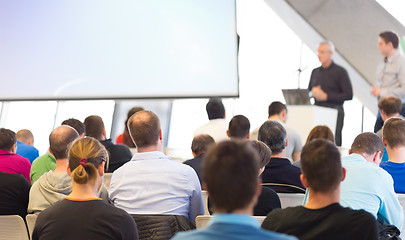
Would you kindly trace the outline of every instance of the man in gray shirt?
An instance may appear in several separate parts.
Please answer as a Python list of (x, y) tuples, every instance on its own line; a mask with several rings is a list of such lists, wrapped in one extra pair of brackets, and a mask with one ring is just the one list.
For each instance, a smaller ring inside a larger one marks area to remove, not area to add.
[[(378, 98), (389, 96), (397, 97), (401, 99), (402, 103), (402, 108), (401, 115), (405, 115), (405, 109), (404, 105), (405, 101), (405, 58), (398, 48), (399, 44), (399, 38), (397, 34), (391, 31), (387, 31), (379, 34), (379, 39), (378, 48), (384, 57), (379, 64), (377, 70), (377, 78), (376, 85), (372, 86), (371, 93), (374, 96)], [(375, 132), (382, 128), (383, 122), (380, 113), (379, 113), (375, 124), (374, 131)]]

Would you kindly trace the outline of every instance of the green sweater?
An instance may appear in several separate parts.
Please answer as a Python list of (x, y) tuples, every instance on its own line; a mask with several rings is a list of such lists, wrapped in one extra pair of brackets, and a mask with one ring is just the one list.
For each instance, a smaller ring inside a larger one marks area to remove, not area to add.
[(38, 180), (40, 176), (41, 176), (45, 173), (51, 170), (54, 170), (56, 167), (55, 157), (48, 151), (47, 153), (41, 156), (34, 160), (31, 167), (30, 174), (31, 183), (34, 184), (34, 182)]

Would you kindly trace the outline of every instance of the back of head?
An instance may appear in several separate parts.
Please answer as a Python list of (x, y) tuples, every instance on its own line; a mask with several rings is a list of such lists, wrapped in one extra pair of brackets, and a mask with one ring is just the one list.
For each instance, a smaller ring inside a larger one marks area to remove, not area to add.
[(158, 143), (160, 136), (161, 127), (160, 126), (160, 121), (157, 115), (150, 111), (143, 110), (138, 112), (131, 116), (131, 117), (128, 121), (128, 127), (130, 135), (134, 142), (137, 148), (144, 148), (154, 146)]
[(266, 166), (270, 161), (272, 153), (271, 149), (264, 143), (260, 141), (253, 140), (252, 142), (251, 142), (253, 146), (257, 151), (259, 155), (260, 160), (260, 164), (259, 168), (262, 168)]
[(384, 41), (387, 45), (390, 41), (392, 44), (393, 48), (397, 49), (399, 45), (399, 39), (398, 35), (394, 32), (390, 31), (386, 31), (379, 34), (379, 37), (384, 40)]
[(136, 147), (129, 135), (128, 125), (128, 121), (131, 116), (136, 113), (145, 109), (142, 107), (134, 107), (130, 109), (127, 114), (127, 118), (125, 121), (125, 125), (123, 137), (123, 144), (124, 144), (131, 148), (135, 148)]
[(215, 141), (210, 135), (206, 134), (202, 134), (194, 137), (191, 145), (191, 149), (193, 153), (197, 156), (198, 156), (206, 152), (207, 152), (208, 148), (216, 143), (215, 142)]
[(95, 183), (94, 182), (97, 178), (97, 168), (104, 162), (108, 162), (108, 153), (104, 146), (100, 142), (94, 138), (89, 137), (78, 139), (72, 143), (68, 156), (69, 162), (69, 168), (72, 173), (71, 177), (75, 183), (82, 184), (86, 184), (89, 182)]
[(340, 156), (340, 153), (336, 146), (331, 142), (327, 140), (323, 139), (316, 139), (307, 143), (303, 148), (301, 154), (301, 168), (304, 175), (307, 180), (309, 186), (313, 191), (318, 192), (327, 193), (336, 189), (340, 183), (342, 176), (342, 168)]
[(85, 132), (85, 125), (79, 120), (72, 118), (69, 119), (65, 120), (60, 124), (62, 125), (66, 125), (70, 126), (76, 130), (81, 137)]
[(317, 125), (319, 126), (315, 126), (310, 132), (306, 140), (306, 143), (310, 142), (311, 140), (318, 139), (323, 139), (328, 140), (334, 143), (335, 138), (333, 133), (329, 127), (325, 125)]
[(276, 154), (281, 153), (286, 146), (287, 136), (285, 128), (278, 122), (276, 121), (269, 120), (262, 124), (263, 125), (259, 128), (258, 139), (258, 140), (264, 142), (272, 151), (272, 155)]
[(4, 128), (0, 128), (0, 150), (2, 150), (11, 151), (14, 144), (16, 144), (17, 139), (16, 138), (16, 133), (11, 130)]
[(76, 130), (73, 128), (67, 125), (61, 125), (53, 130), (50, 135), (49, 137), (50, 149), (52, 153), (55, 157), (55, 159), (65, 159), (67, 158), (69, 145), (76, 139), (80, 137)]
[(383, 131), (383, 137), (388, 147), (392, 149), (395, 148), (405, 146), (405, 120), (403, 120), (399, 118), (390, 118), (384, 122)]
[(209, 102), (206, 105), (206, 109), (208, 116), (209, 120), (224, 118), (225, 116), (225, 108), (220, 98), (210, 98)]
[(216, 211), (220, 210), (230, 213), (236, 210), (245, 208), (252, 200), (256, 191), (258, 182), (259, 157), (257, 153), (252, 147), (250, 143), (246, 141), (241, 142), (237, 141), (224, 141), (219, 143), (214, 147), (209, 150), (203, 161), (203, 173), (209, 194), (211, 200)]
[(18, 131), (16, 135), (17, 140), (25, 144), (31, 145), (29, 143), (34, 141), (34, 137), (31, 131), (27, 129), (22, 129)]
[(103, 121), (101, 117), (96, 115), (90, 115), (92, 116), (88, 116), (84, 121), (85, 129), (85, 135), (91, 137), (96, 138), (94, 139), (100, 140), (102, 139), (102, 135), (105, 128)]
[(245, 137), (249, 134), (250, 128), (250, 124), (249, 119), (242, 115), (235, 115), (231, 120), (229, 124), (228, 131), (229, 137), (240, 138), (247, 138)]
[(140, 111), (145, 110), (143, 107), (133, 107), (128, 111), (127, 116), (126, 123), (130, 117), (134, 114)]
[(401, 113), (402, 105), (401, 99), (396, 97), (388, 96), (389, 97), (384, 97), (379, 100), (378, 104), (378, 108), (383, 111), (388, 116), (395, 114), (399, 114)]
[(283, 110), (287, 110), (286, 106), (282, 103), (278, 101), (275, 101), (271, 103), (268, 108), (268, 115), (269, 117), (280, 114)]
[(362, 154), (364, 153), (369, 154), (373, 154), (379, 151), (384, 153), (384, 146), (382, 141), (380, 137), (379, 137), (375, 134), (370, 132), (366, 132), (358, 135), (354, 140), (351, 146), (351, 148), (350, 152), (353, 153)]

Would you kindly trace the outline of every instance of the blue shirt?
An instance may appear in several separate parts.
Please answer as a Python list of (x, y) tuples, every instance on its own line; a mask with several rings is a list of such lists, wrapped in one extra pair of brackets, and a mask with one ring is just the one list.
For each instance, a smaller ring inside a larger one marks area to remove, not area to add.
[(403, 222), (404, 220), (403, 211), (393, 187), (393, 179), (388, 173), (376, 164), (369, 162), (362, 156), (358, 154), (351, 154), (348, 156), (342, 157), (342, 164), (346, 171), (346, 178), (341, 184), (340, 202), (342, 206), (349, 207), (353, 209), (363, 209), (372, 214), (377, 218), (383, 221), (396, 226), (398, 229), (402, 229)]
[(195, 240), (203, 240), (207, 239), (214, 240), (234, 239), (237, 240), (241, 239), (246, 240), (246, 239), (253, 240), (265, 239), (286, 240), (293, 240), (298, 238), (290, 236), (261, 229), (259, 224), (257, 220), (248, 215), (234, 214), (215, 214), (213, 218), (210, 220), (209, 224), (206, 228), (184, 232), (178, 232), (171, 240), (186, 240), (190, 239)]
[(196, 215), (204, 215), (202, 195), (200, 183), (195, 172), (190, 166), (171, 160), (161, 152), (156, 151), (152, 152), (136, 153), (131, 160), (113, 172), (110, 184), (109, 194), (111, 202), (117, 207), (126, 211), (130, 214), (153, 214), (182, 215), (187, 217), (194, 223)]
[(384, 162), (380, 164), (380, 167), (387, 171), (392, 177), (394, 181), (394, 189), (396, 193), (405, 193), (405, 163), (396, 163), (388, 161), (389, 162)]
[(35, 159), (39, 157), (39, 153), (37, 149), (33, 146), (25, 144), (17, 140), (17, 149), (16, 154), (17, 154), (28, 159), (29, 159), (30, 163), (32, 163)]

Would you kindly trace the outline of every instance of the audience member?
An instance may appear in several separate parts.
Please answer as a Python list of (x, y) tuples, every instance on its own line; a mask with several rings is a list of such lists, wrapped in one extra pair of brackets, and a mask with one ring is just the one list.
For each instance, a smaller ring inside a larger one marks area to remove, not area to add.
[(83, 123), (79, 120), (72, 118), (65, 120), (60, 124), (62, 125), (66, 125), (70, 126), (75, 129), (81, 138), (84, 137), (85, 133), (85, 127)]
[(196, 216), (204, 213), (202, 198), (201, 187), (196, 172), (190, 167), (184, 164), (181, 164), (170, 159), (162, 153), (162, 132), (158, 116), (149, 111), (140, 111), (135, 114), (129, 119), (128, 124), (130, 135), (137, 147), (138, 151), (129, 162), (125, 164), (114, 172), (111, 179), (110, 188), (110, 198), (113, 204), (131, 214), (153, 214), (182, 215), (189, 218), (193, 223)]
[(289, 159), (286, 158), (286, 147), (288, 143), (286, 131), (284, 127), (277, 121), (272, 120), (268, 120), (260, 127), (258, 135), (259, 140), (263, 142), (270, 148), (272, 152), (272, 156), (270, 162), (266, 166), (264, 171), (262, 175), (262, 179), (263, 183), (273, 183), (293, 185), (298, 187), (303, 188), (303, 186), (300, 180), (300, 169), (297, 167), (292, 165)]
[[(287, 112), (287, 106), (280, 102), (276, 101), (270, 104), (268, 108), (268, 120), (273, 120), (277, 121), (286, 129), (288, 141), (288, 145), (286, 148), (286, 157), (292, 161), (296, 161), (299, 160), (302, 147), (302, 142), (301, 137), (297, 131), (285, 125), (288, 117)], [(258, 136), (259, 128), (253, 130), (251, 135), (251, 139), (258, 140)]]
[(0, 172), (0, 215), (20, 215), (24, 220), (27, 213), (27, 209), (30, 189), (31, 185), (26, 178), (20, 174)]
[(210, 221), (209, 225), (205, 228), (191, 231), (177, 233), (173, 240), (191, 239), (195, 240), (209, 239), (211, 240), (222, 239), (296, 239), (297, 238), (285, 235), (267, 231), (260, 228), (258, 222), (250, 216), (261, 192), (261, 183), (258, 177), (259, 159), (257, 152), (247, 142), (225, 141), (220, 143), (208, 152), (203, 164), (203, 170), (210, 198), (216, 213)]
[(111, 139), (106, 139), (106, 132), (103, 121), (101, 117), (95, 115), (91, 115), (84, 120), (85, 130), (85, 135), (92, 137), (100, 141), (101, 144), (103, 144), (109, 153), (110, 160), (109, 164), (106, 169), (106, 172), (113, 172), (127, 162), (132, 158), (132, 154), (127, 146), (119, 144), (113, 144)]
[[(378, 107), (380, 111), (381, 119), (382, 119), (384, 123), (387, 119), (395, 117), (396, 118), (402, 118), (403, 120), (403, 116), (401, 116), (402, 103), (400, 98), (389, 96), (387, 97), (381, 98), (378, 103)], [(376, 134), (381, 138), (383, 137), (383, 128), (382, 128), (378, 130)]]
[(216, 142), (228, 139), (226, 132), (228, 128), (227, 122), (225, 118), (226, 114), (225, 112), (225, 108), (220, 98), (211, 98), (206, 105), (206, 109), (209, 119), (209, 123), (201, 126), (195, 130), (194, 135), (195, 136), (203, 134), (207, 134), (213, 137)]
[(276, 210), (269, 213), (261, 226), (265, 229), (297, 236), (300, 240), (321, 239), (363, 239), (367, 240), (374, 239), (378, 239), (375, 217), (363, 210), (354, 210), (342, 207), (339, 203), (340, 193), (340, 182), (344, 180), (346, 172), (341, 163), (339, 150), (332, 142), (322, 139), (315, 139), (304, 146), (301, 153), (302, 169), (301, 180), (303, 184), (309, 190), (309, 201), (303, 206), (299, 206)]
[(195, 136), (193, 139), (191, 146), (192, 153), (194, 157), (193, 159), (188, 160), (183, 163), (186, 164), (193, 168), (197, 174), (199, 180), (201, 184), (203, 184), (202, 167), (202, 165), (203, 159), (207, 150), (211, 145), (215, 145), (215, 140), (210, 136), (206, 134), (200, 134), (202, 135)]
[(97, 196), (97, 192), (102, 184), (104, 172), (104, 165), (108, 158), (108, 153), (103, 145), (99, 143), (96, 139), (89, 137), (77, 139), (72, 145), (68, 155), (69, 162), (68, 171), (72, 178), (72, 192), (63, 200), (55, 204), (44, 211), (38, 216), (32, 236), (32, 240), (41, 239), (45, 240), (51, 239), (130, 239), (128, 240), (138, 239), (138, 234), (135, 222), (129, 214), (122, 210), (114, 207), (101, 201)]
[(379, 165), (388, 172), (392, 177), (394, 181), (394, 189), (396, 193), (405, 193), (405, 120), (398, 118), (390, 118), (384, 122), (383, 133), (383, 142), (387, 149), (389, 159), (387, 162), (383, 162)]
[(367, 132), (361, 134), (356, 137), (351, 147), (349, 156), (342, 157), (342, 164), (346, 171), (346, 178), (341, 185), (341, 193), (340, 200), (342, 205), (354, 209), (363, 209), (370, 213), (381, 222), (384, 222), (395, 226), (399, 229), (402, 229), (404, 217), (402, 208), (395, 193), (393, 181), (392, 177), (384, 170), (378, 166), (381, 160), (381, 156), (384, 149), (383, 141), (375, 134)]
[(234, 139), (249, 139), (250, 137), (250, 124), (249, 119), (242, 115), (237, 115), (233, 117), (229, 123), (229, 126), (227, 131), (226, 132), (228, 136), (231, 140)]
[(39, 178), (41, 176), (45, 173), (51, 170), (54, 170), (56, 166), (55, 158), (52, 154), (50, 148), (48, 148), (48, 151), (43, 155), (34, 160), (31, 167), (30, 174), (30, 178), (33, 185)]
[(129, 135), (128, 127), (127, 124), (130, 117), (137, 112), (144, 110), (144, 108), (142, 107), (134, 107), (130, 109), (127, 114), (127, 117), (124, 124), (124, 132), (117, 137), (116, 140), (116, 144), (122, 144), (126, 145), (130, 148), (132, 153), (136, 153), (136, 147)]
[(23, 176), (30, 182), (30, 178), (29, 176), (30, 172), (31, 164), (28, 159), (16, 154), (16, 143), (17, 141), (15, 132), (5, 128), (0, 128), (0, 171), (4, 172), (21, 174)]
[(32, 163), (35, 159), (39, 157), (39, 153), (37, 149), (33, 146), (34, 144), (34, 138), (32, 132), (27, 129), (23, 129), (18, 131), (16, 135), (17, 141), (17, 149), (16, 154), (26, 158)]

